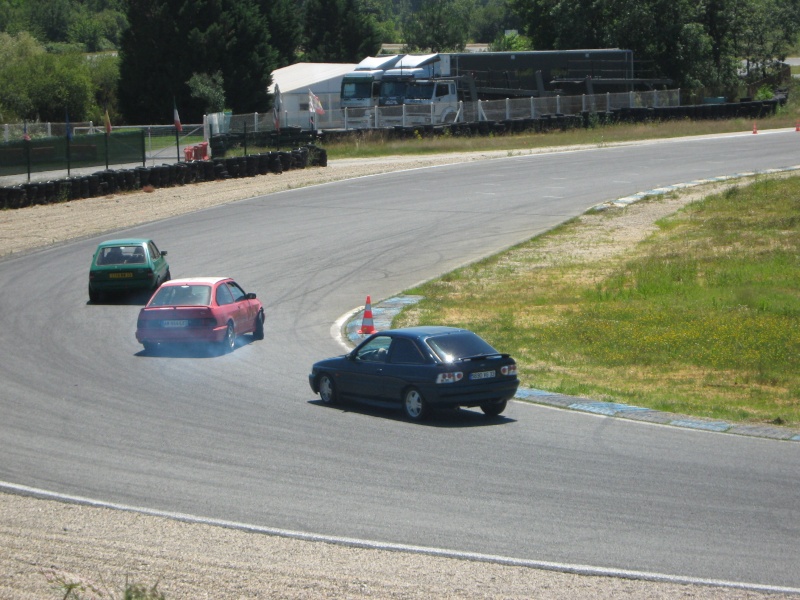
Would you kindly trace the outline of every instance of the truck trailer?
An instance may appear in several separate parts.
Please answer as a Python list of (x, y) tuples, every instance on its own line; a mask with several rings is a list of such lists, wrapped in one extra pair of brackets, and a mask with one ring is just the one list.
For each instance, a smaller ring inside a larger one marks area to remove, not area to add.
[[(357, 70), (345, 77), (342, 86), (342, 108), (364, 108), (364, 114), (348, 110), (348, 121), (351, 125), (362, 117), (369, 126), (396, 125), (401, 119), (405, 125), (409, 112), (414, 115), (414, 123), (447, 123), (458, 114), (459, 103), (512, 98), (532, 98), (562, 95), (573, 95), (642, 90), (668, 84), (669, 80), (651, 77), (638, 78), (632, 50), (613, 49), (596, 49), (547, 51), (413, 54), (390, 56), (381, 66), (373, 56), (364, 60)], [(402, 115), (390, 107), (409, 106)], [(378, 123), (376, 106), (380, 107), (382, 123)]]

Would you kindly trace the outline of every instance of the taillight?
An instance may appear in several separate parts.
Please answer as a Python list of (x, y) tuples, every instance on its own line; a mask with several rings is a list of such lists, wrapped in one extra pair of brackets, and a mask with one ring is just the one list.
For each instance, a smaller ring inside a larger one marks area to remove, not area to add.
[(217, 320), (213, 318), (199, 318), (195, 319), (190, 319), (190, 326), (203, 327), (215, 327), (217, 324)]
[(436, 383), (439, 384), (443, 384), (454, 383), (461, 380), (463, 377), (463, 372), (447, 372), (445, 373), (441, 373), (437, 376)]
[(502, 375), (509, 376), (517, 376), (517, 368), (516, 364), (512, 364), (501, 367), (500, 371)]

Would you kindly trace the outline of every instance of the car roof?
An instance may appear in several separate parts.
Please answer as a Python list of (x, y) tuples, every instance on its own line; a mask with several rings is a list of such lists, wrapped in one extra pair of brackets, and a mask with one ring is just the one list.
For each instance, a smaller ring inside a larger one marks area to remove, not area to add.
[(97, 247), (116, 246), (126, 246), (143, 245), (148, 243), (152, 240), (144, 238), (125, 238), (123, 239), (119, 239), (107, 240), (100, 243)]
[(200, 277), (193, 277), (173, 279), (163, 283), (162, 286), (189, 285), (214, 285), (215, 283), (231, 279), (230, 277), (216, 277), (202, 276)]
[(466, 329), (446, 326), (417, 326), (387, 330), (378, 332), (381, 334), (387, 334), (398, 337), (405, 337), (409, 338), (422, 339), (433, 336), (461, 332), (469, 332)]

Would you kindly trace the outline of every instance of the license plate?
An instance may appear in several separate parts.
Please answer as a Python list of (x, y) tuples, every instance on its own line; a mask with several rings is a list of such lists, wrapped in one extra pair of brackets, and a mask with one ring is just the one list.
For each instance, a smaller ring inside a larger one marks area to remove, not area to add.
[(161, 323), (163, 323), (163, 327), (168, 328), (177, 328), (186, 327), (188, 324), (188, 320), (165, 320)]
[(497, 375), (495, 369), (490, 371), (486, 371), (476, 372), (470, 374), (470, 379), (475, 380), (493, 378)]
[(134, 273), (130, 272), (116, 272), (114, 273), (109, 274), (109, 278), (115, 278), (113, 279), (122, 278), (132, 278)]

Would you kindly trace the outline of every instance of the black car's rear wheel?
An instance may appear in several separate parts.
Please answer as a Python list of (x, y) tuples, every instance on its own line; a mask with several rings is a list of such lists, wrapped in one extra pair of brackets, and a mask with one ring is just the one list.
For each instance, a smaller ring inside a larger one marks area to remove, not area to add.
[(233, 323), (229, 322), (227, 326), (226, 332), (224, 337), (220, 344), (220, 350), (222, 354), (228, 353), (234, 350), (235, 342), (235, 332)]
[(331, 376), (324, 374), (319, 378), (319, 393), (322, 401), (327, 404), (335, 404), (338, 399), (336, 393), (335, 385), (331, 377)]
[(491, 417), (499, 415), (505, 410), (508, 402), (504, 400), (499, 402), (493, 402), (482, 404), (480, 407), (484, 414)]
[(415, 388), (410, 388), (405, 392), (402, 404), (404, 412), (409, 419), (416, 421), (422, 420), (429, 414), (429, 406), (419, 391)]

